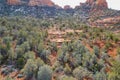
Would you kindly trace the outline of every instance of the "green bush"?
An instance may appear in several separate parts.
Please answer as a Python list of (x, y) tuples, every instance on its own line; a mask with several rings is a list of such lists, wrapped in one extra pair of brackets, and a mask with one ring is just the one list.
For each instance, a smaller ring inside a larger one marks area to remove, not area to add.
[(88, 77), (92, 78), (93, 76), (93, 74), (86, 69), (80, 66), (74, 70), (73, 73), (74, 77), (79, 80), (81, 80), (86, 77)]
[(34, 60), (30, 59), (28, 59), (27, 62), (24, 67), (22, 71), (24, 75), (25, 75), (27, 80), (28, 80), (34, 76), (32, 75), (35, 75), (37, 68), (36, 62)]
[(108, 74), (108, 80), (120, 80), (120, 61), (114, 61), (111, 68), (111, 72), (109, 73)]
[(25, 62), (24, 58), (20, 57), (22, 58), (18, 58), (16, 62), (16, 64), (17, 68), (22, 69), (25, 64)]
[(62, 75), (64, 76), (62, 76), (57, 80), (76, 80), (76, 79), (70, 76)]
[(16, 80), (8, 76), (4, 79), (7, 80)]
[(45, 65), (45, 66), (40, 67), (38, 72), (37, 79), (38, 80), (52, 80), (52, 71), (49, 66)]

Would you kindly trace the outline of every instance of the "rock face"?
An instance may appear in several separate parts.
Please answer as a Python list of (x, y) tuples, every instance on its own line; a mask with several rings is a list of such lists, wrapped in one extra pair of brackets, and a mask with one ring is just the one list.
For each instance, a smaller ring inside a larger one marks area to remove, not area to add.
[[(50, 0), (7, 0), (7, 3), (10, 5), (16, 5), (25, 3), (30, 6), (37, 6), (35, 5), (40, 6), (54, 6), (55, 4)], [(103, 9), (108, 8), (108, 4), (107, 4), (106, 0), (87, 0), (84, 4), (83, 2), (84, 6), (87, 6), (91, 8), (92, 9)], [(68, 5), (67, 5), (63, 8), (66, 9), (72, 8)]]
[(38, 5), (43, 6), (54, 6), (54, 3), (50, 0), (7, 0), (7, 3), (10, 5), (16, 5), (24, 3), (26, 3), (30, 6), (35, 6), (37, 5), (40, 6)]
[(64, 8), (66, 10), (71, 9), (70, 5), (65, 5)]
[(107, 4), (106, 0), (97, 0), (96, 3), (97, 6), (103, 8), (108, 8), (108, 4)]
[(86, 3), (92, 5), (94, 2), (94, 0), (87, 0)]
[[(80, 3), (80, 5), (76, 6), (75, 9), (72, 8), (68, 5), (65, 6), (63, 10), (61, 7), (60, 7), (56, 5), (50, 0), (1, 0), (0, 3), (3, 6), (0, 6), (0, 15), (5, 15), (3, 14), (10, 15), (18, 15), (19, 12), (19, 15), (27, 15), (44, 17), (43, 15), (51, 16), (51, 15), (54, 16), (65, 13), (65, 14), (69, 14), (71, 16), (76, 16), (76, 15), (80, 17), (80, 18), (84, 18), (85, 20), (89, 18), (89, 19), (92, 18), (97, 18), (99, 16), (105, 16), (105, 17), (109, 15), (109, 14), (114, 15), (113, 13), (115, 12), (116, 15), (116, 12), (115, 11), (111, 12), (111, 9), (109, 12), (108, 7), (108, 5), (106, 1), (107, 0), (86, 0), (86, 2), (84, 3)], [(16, 6), (11, 6), (14, 5)], [(40, 14), (44, 14), (42, 15)], [(10, 5), (7, 5), (8, 4)], [(20, 6), (17, 6), (18, 5)]]
[(7, 0), (7, 4), (12, 5), (18, 5), (22, 2), (19, 0)]
[(107, 4), (106, 0), (87, 0), (85, 4), (89, 5), (92, 9), (107, 9), (108, 8), (108, 4)]
[(47, 6), (45, 5), (50, 6), (54, 6), (54, 3), (50, 0), (30, 0), (28, 4), (28, 5), (33, 6), (39, 5), (44, 6), (44, 5)]
[(99, 20), (99, 19), (93, 22), (93, 26), (98, 26), (100, 27), (105, 26), (103, 27), (107, 26), (111, 26), (116, 25), (114, 26), (119, 26), (120, 25), (119, 21), (120, 23), (120, 16), (115, 16), (117, 17), (110, 17), (102, 19)]

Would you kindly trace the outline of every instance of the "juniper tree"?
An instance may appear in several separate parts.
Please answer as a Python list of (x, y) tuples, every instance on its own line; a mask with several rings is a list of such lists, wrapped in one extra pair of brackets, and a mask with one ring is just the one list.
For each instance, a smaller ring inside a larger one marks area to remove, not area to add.
[(38, 72), (37, 79), (38, 80), (52, 80), (52, 71), (49, 66), (45, 65), (41, 67), (40, 67)]

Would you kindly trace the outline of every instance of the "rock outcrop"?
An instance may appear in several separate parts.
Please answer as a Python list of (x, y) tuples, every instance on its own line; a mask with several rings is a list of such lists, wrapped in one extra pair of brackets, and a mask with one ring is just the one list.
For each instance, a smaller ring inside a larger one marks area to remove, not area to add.
[(17, 5), (21, 4), (21, 1), (19, 0), (7, 0), (7, 4), (12, 5)]
[(92, 5), (94, 2), (94, 0), (87, 0), (86, 3)]
[[(98, 19), (103, 19), (109, 16), (113, 17), (113, 16), (117, 15), (120, 16), (120, 12), (119, 12), (115, 10), (108, 9), (108, 5), (106, 1), (107, 0), (86, 0), (86, 2), (84, 3), (80, 3), (80, 5), (76, 6), (75, 9), (72, 8), (68, 5), (65, 6), (64, 9), (53, 3), (52, 0), (0, 0), (0, 16), (5, 16), (3, 15), (9, 16), (13, 15), (17, 16), (21, 15), (26, 16), (30, 15), (29, 16), (44, 18), (42, 17), (56, 17), (63, 16), (61, 17), (69, 16), (73, 16), (77, 17), (75, 16), (81, 17), (79, 18), (83, 21), (81, 22), (86, 22), (88, 19), (88, 23), (92, 24), (91, 23), (91, 22), (96, 21)], [(7, 5), (8, 4), (10, 5)], [(15, 6), (12, 6), (13, 5)]]
[[(37, 6), (35, 5), (40, 6), (54, 6), (55, 4), (50, 0), (7, 0), (7, 3), (10, 5), (17, 5), (25, 3), (30, 6)], [(108, 4), (107, 4), (106, 0), (88, 0), (84, 3), (81, 4), (88, 7), (89, 7), (89, 8), (94, 10), (95, 9), (99, 9), (97, 10), (101, 9), (105, 9), (108, 8)], [(72, 8), (68, 5), (67, 5), (63, 8), (66, 9)]]
[(86, 5), (91, 7), (91, 9), (107, 9), (108, 8), (108, 4), (107, 4), (106, 0), (87, 0), (85, 4), (86, 4)]
[(33, 6), (39, 5), (44, 6), (44, 5), (47, 6), (45, 5), (50, 6), (54, 6), (54, 3), (50, 0), (30, 0), (28, 4), (28, 5)]
[(70, 5), (65, 5), (64, 8), (65, 10), (72, 9)]
[(106, 0), (97, 0), (96, 3), (96, 5), (100, 8), (108, 8), (108, 4), (107, 4)]
[(105, 26), (103, 27), (111, 26), (116, 25), (114, 26), (119, 26), (120, 25), (119, 21), (120, 23), (120, 16), (115, 16), (117, 17), (110, 17), (102, 19), (99, 19), (93, 22), (92, 21), (92, 26), (98, 26), (100, 27)]
[(40, 6), (38, 5), (43, 6), (54, 6), (55, 4), (50, 0), (7, 0), (7, 4), (12, 5), (16, 5), (25, 3), (30, 6), (35, 6), (37, 5)]

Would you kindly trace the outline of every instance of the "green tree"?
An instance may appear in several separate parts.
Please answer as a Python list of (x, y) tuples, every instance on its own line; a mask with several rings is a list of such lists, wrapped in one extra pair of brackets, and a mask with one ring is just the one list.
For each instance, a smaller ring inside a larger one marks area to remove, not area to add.
[(38, 45), (38, 49), (37, 47), (38, 53), (41, 53), (43, 51), (44, 47), (43, 41), (41, 41)]
[(16, 64), (17, 68), (22, 69), (25, 64), (25, 62), (24, 58), (20, 57), (22, 58), (18, 58), (16, 62)]
[(2, 62), (4, 57), (1, 55), (1, 52), (0, 54), (0, 65)]
[(16, 80), (8, 76), (4, 79), (7, 80)]
[(76, 80), (76, 79), (70, 76), (62, 75), (64, 76), (62, 76), (57, 80)]
[(18, 45), (15, 49), (16, 55), (17, 53), (17, 58), (19, 58), (23, 57), (24, 53), (23, 49), (19, 46)]
[(53, 41), (50, 45), (50, 49), (53, 51), (57, 51), (57, 44), (54, 42)]
[(106, 74), (101, 72), (97, 72), (94, 76), (95, 76), (94, 79), (95, 80), (107, 80), (107, 78)]
[(26, 53), (25, 53), (24, 57), (27, 61), (27, 59), (31, 59), (34, 60), (35, 58), (35, 52), (30, 51)]
[(94, 53), (99, 59), (100, 55), (100, 52), (99, 47), (95, 46), (94, 49)]
[(29, 42), (25, 42), (19, 46), (22, 48), (23, 52), (27, 52), (31, 49), (30, 48)]
[(88, 77), (92, 78), (93, 76), (93, 74), (86, 69), (80, 66), (81, 67), (76, 68), (73, 72), (73, 74), (76, 79), (81, 80), (86, 77)]
[(6, 44), (6, 50), (9, 50), (11, 47), (12, 37), (3, 37), (3, 43)]
[(51, 51), (47, 50), (44, 49), (40, 54), (41, 59), (46, 63), (50, 62), (49, 61), (49, 56), (50, 52)]
[(37, 77), (38, 75), (37, 80), (52, 80), (52, 71), (49, 66), (45, 65), (45, 66), (40, 67), (38, 73), (38, 74)]
[(120, 61), (114, 61), (111, 68), (111, 71), (108, 75), (108, 80), (120, 80)]
[(30, 59), (28, 59), (26, 64), (25, 65), (23, 69), (23, 74), (26, 75), (26, 79), (28, 79), (32, 78), (35, 73), (36, 73), (37, 67), (36, 62), (34, 60)]
[(15, 53), (13, 48), (12, 48), (8, 51), (8, 55), (9, 59), (13, 61), (14, 60), (17, 58), (17, 54)]
[(45, 64), (41, 58), (37, 58), (36, 61), (36, 63), (38, 67), (39, 68)]

